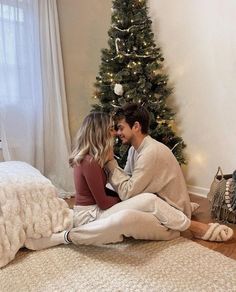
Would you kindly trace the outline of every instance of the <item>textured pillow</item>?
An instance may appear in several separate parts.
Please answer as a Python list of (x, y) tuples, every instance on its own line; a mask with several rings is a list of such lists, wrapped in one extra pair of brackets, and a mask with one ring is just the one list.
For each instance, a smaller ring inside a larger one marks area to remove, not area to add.
[(56, 189), (49, 180), (42, 175), (38, 170), (26, 163), (17, 161), (0, 162), (0, 268), (12, 260), (19, 249), (24, 246), (26, 238), (34, 238), (47, 237), (54, 233), (70, 228), (72, 224), (72, 213), (67, 204), (63, 199), (58, 198)]

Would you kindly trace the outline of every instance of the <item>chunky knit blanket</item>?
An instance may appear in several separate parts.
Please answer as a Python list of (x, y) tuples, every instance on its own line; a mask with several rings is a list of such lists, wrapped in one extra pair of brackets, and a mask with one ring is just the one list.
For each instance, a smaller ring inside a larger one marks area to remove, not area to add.
[(0, 165), (0, 268), (9, 263), (15, 256), (17, 252), (24, 245), (26, 238), (34, 238), (47, 237), (54, 233), (70, 228), (72, 221), (72, 213), (67, 204), (63, 199), (58, 198), (56, 189), (49, 180), (42, 175), (38, 170), (26, 163), (17, 161), (1, 162)]

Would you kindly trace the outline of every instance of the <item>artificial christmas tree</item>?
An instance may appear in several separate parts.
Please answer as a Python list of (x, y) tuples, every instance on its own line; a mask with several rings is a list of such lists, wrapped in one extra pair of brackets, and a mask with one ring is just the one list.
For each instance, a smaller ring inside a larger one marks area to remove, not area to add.
[[(156, 46), (151, 26), (152, 22), (148, 14), (148, 10), (146, 0), (114, 0), (112, 9), (111, 26), (108, 32), (109, 38), (108, 42), (109, 48), (102, 50), (102, 60), (98, 76), (96, 78), (94, 98), (100, 99), (98, 104), (93, 105), (93, 110), (97, 110), (112, 113), (116, 108), (121, 106), (128, 102), (137, 102), (145, 106), (149, 112), (151, 117), (150, 130), (150, 135), (155, 139), (167, 145), (173, 152), (180, 164), (185, 162), (183, 151), (185, 145), (181, 137), (176, 135), (173, 126), (175, 113), (166, 104), (168, 98), (172, 92), (172, 88), (167, 85), (168, 77), (163, 71), (163, 57), (160, 48)], [(116, 155), (120, 157), (119, 164), (123, 166), (126, 159), (127, 152), (127, 148), (121, 146), (117, 140), (115, 151)]]

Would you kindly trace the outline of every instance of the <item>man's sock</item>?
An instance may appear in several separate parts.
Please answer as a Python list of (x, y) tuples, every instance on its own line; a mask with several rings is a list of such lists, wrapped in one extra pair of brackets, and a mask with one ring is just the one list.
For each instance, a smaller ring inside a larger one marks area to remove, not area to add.
[(69, 231), (63, 231), (59, 233), (54, 233), (49, 237), (43, 237), (39, 239), (35, 239), (31, 238), (26, 239), (25, 246), (26, 247), (29, 249), (34, 250), (39, 250), (44, 249), (62, 244), (69, 244), (70, 242), (68, 239), (68, 235)]

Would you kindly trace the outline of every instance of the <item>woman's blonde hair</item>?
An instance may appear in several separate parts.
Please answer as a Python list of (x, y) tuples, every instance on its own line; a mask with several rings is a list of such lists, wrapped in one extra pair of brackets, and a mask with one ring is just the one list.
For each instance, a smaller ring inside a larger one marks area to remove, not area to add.
[(69, 163), (72, 167), (77, 164), (81, 162), (87, 154), (91, 156), (102, 168), (107, 161), (109, 152), (113, 146), (113, 138), (111, 134), (112, 121), (111, 117), (107, 114), (102, 112), (94, 112), (86, 116), (77, 134), (75, 142), (75, 146), (73, 151), (69, 159)]

